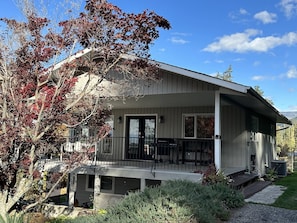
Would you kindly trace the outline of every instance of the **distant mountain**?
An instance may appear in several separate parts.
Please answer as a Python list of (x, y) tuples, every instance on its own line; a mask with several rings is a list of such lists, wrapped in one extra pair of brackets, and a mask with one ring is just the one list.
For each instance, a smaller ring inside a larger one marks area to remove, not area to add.
[(296, 117), (292, 119), (291, 118), (291, 122), (294, 124), (296, 124), (297, 122), (297, 117)]
[(282, 114), (288, 118), (289, 120), (296, 119), (297, 119), (297, 111), (293, 111), (291, 112), (281, 112), (281, 114)]

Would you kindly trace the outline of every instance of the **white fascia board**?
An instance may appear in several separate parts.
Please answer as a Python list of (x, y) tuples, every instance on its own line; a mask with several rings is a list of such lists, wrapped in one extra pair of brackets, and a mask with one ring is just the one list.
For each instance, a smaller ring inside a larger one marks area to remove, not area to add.
[(188, 77), (199, 80), (216, 85), (222, 87), (226, 88), (243, 93), (247, 93), (248, 89), (250, 89), (250, 87), (249, 87), (232, 82), (228, 81), (220, 80), (222, 79), (217, 78), (201, 73), (192, 71), (178, 67), (162, 63), (157, 63), (161, 69), (165, 70), (182, 75)]
[(60, 68), (64, 63), (65, 65), (65, 62), (69, 62), (81, 57), (86, 54), (92, 51), (94, 49), (88, 48), (85, 49), (80, 51), (69, 57), (68, 57), (60, 62), (59, 62), (56, 64), (52, 66), (52, 70), (56, 70)]

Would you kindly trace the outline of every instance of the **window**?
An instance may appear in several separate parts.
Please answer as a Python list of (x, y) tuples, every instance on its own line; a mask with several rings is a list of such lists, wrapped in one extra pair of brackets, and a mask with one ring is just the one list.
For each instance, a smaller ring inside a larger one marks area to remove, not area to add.
[(195, 137), (195, 116), (185, 116), (184, 119), (184, 137), (187, 138), (191, 138)]
[(197, 118), (196, 122), (197, 124), (196, 128), (197, 134), (197, 138), (212, 138), (214, 135), (214, 116), (211, 116), (199, 115), (195, 118)]
[(259, 118), (255, 116), (253, 116), (251, 117), (252, 127), (252, 132), (259, 132)]
[(87, 175), (86, 180), (86, 191), (93, 191), (94, 189), (95, 179), (95, 175)]
[(101, 182), (100, 191), (104, 193), (112, 193), (113, 191), (113, 177), (109, 176), (101, 176)]
[(110, 131), (109, 131), (107, 136), (101, 141), (99, 146), (101, 147), (101, 153), (108, 154), (112, 154), (113, 142), (113, 137), (114, 121), (114, 117), (112, 116), (110, 116), (110, 118), (104, 122), (110, 127)]
[(186, 114), (184, 115), (183, 116), (183, 127), (184, 125), (183, 132), (183, 137), (186, 138), (213, 138), (214, 134), (214, 115), (212, 114)]

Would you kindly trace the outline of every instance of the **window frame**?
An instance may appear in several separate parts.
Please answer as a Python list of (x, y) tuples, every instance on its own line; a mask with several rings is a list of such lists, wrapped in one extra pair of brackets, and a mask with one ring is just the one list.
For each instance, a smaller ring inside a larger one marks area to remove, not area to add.
[[(93, 192), (94, 191), (95, 183), (95, 175), (93, 174), (87, 174), (86, 177), (86, 181), (85, 190), (88, 191)], [(90, 176), (93, 176), (93, 184), (94, 182), (93, 187), (89, 187), (90, 185), (90, 180), (91, 180)]]
[[(182, 116), (182, 138), (187, 139), (197, 139), (197, 120), (199, 116), (202, 117), (213, 117), (215, 123), (215, 117), (214, 113), (184, 113)], [(187, 137), (185, 133), (186, 128), (185, 127), (185, 118), (187, 118), (188, 117), (194, 117), (194, 132), (193, 136)], [(213, 139), (214, 137), (214, 132), (211, 138), (204, 138), (207, 139)]]
[[(103, 154), (108, 155), (112, 155), (113, 153), (113, 146), (114, 142), (113, 138), (114, 130), (114, 115), (110, 115), (108, 119), (104, 123), (110, 125), (110, 129), (111, 128), (108, 135), (100, 141), (99, 142), (100, 145), (99, 145), (101, 149), (100, 148), (100, 153)], [(109, 149), (108, 150), (108, 152), (104, 152), (107, 151), (105, 149), (106, 145)]]
[[(100, 193), (105, 193), (114, 194), (115, 181), (115, 177), (111, 176), (109, 176), (101, 175), (100, 178)], [(102, 181), (104, 177), (109, 178), (111, 178), (111, 188), (110, 190), (106, 189), (102, 189)]]

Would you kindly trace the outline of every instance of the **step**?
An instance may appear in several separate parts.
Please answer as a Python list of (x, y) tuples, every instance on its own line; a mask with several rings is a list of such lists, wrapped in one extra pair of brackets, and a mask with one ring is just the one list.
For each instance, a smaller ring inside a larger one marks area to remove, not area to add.
[(243, 194), (245, 199), (250, 197), (256, 193), (262, 190), (268, 186), (272, 184), (272, 182), (270, 181), (263, 181), (257, 180), (259, 181), (256, 181), (248, 185), (241, 190)]
[(236, 189), (239, 189), (244, 187), (251, 183), (255, 182), (258, 178), (258, 175), (256, 174), (248, 174), (242, 173), (244, 174), (237, 175), (231, 178), (234, 181), (231, 184), (232, 187)]

